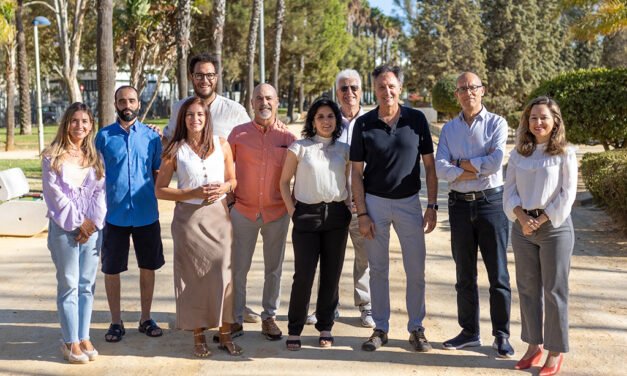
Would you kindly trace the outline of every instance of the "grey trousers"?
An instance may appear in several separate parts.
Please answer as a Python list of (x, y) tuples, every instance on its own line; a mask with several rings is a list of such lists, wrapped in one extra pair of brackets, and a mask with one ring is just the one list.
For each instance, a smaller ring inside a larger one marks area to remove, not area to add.
[(354, 305), (360, 307), (361, 311), (371, 309), (370, 288), (369, 284), (370, 276), (370, 271), (368, 261), (368, 255), (364, 245), (365, 238), (359, 233), (359, 223), (355, 212), (353, 214), (349, 229), (349, 233), (354, 250), (353, 280), (354, 282)]
[(389, 255), (390, 225), (393, 225), (400, 242), (404, 269), (406, 274), (406, 305), (409, 317), (407, 328), (409, 332), (423, 328), (422, 324), (425, 316), (425, 261), (426, 255), (422, 211), (418, 194), (402, 199), (387, 199), (366, 193), (366, 205), (369, 215), (375, 226), (375, 237), (371, 240), (365, 239), (364, 244), (368, 254), (368, 259), (370, 266), (370, 284), (372, 307), (372, 316), (377, 328), (387, 333), (389, 329), (390, 307), (389, 284)]
[(250, 269), (253, 256), (259, 232), (261, 232), (263, 243), (264, 269), (264, 281), (262, 301), (263, 310), (261, 314), (262, 320), (275, 316), (280, 303), (280, 283), (286, 243), (286, 239), (289, 223), (289, 218), (287, 214), (277, 220), (265, 224), (260, 217), (255, 221), (250, 220), (233, 208), (231, 212), (231, 218), (233, 230), (232, 265), (233, 270), (234, 296), (234, 315), (237, 323), (243, 323), (243, 315), (246, 303), (246, 297), (247, 275)]
[[(546, 222), (534, 233), (530, 236), (524, 236), (520, 225), (517, 220), (513, 225), (511, 240), (515, 257), (516, 277), (520, 300), (522, 328), (521, 338), (524, 342), (535, 345), (544, 343), (544, 348), (550, 351), (564, 353), (569, 351), (568, 336), (568, 281), (571, 258), (574, 246), (574, 232), (570, 216), (559, 228), (554, 228), (550, 222)], [(543, 304), (544, 306), (544, 323), (543, 320)]]

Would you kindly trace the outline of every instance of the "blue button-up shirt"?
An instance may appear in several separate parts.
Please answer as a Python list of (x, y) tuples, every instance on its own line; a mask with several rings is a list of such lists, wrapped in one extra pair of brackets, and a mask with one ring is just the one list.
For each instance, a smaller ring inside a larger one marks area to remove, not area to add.
[[(442, 129), (436, 154), (436, 171), (438, 178), (448, 181), (450, 189), (460, 192), (468, 192), (485, 190), (503, 185), (502, 163), (505, 154), (508, 128), (506, 120), (500, 116), (489, 112), (483, 107), (470, 126), (465, 122), (462, 111), (458, 116), (446, 123)], [(458, 159), (469, 160), (478, 172), (475, 180), (454, 181), (464, 172), (462, 168), (457, 167), (454, 162)]]
[(107, 208), (106, 222), (118, 226), (131, 226), (136, 227), (149, 225), (158, 220), (158, 207), (155, 192), (155, 183), (154, 172), (160, 169), (162, 146), (158, 134), (137, 120), (130, 128), (128, 132), (117, 122), (101, 129), (96, 136), (96, 147), (102, 156), (104, 161)]

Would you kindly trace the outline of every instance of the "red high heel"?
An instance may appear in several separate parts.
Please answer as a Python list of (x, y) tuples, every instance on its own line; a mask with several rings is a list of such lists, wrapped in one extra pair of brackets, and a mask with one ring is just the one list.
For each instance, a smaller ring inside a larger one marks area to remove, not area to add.
[(514, 368), (518, 370), (522, 370), (527, 369), (533, 366), (537, 366), (539, 364), (543, 354), (543, 350), (541, 346), (530, 358), (524, 359), (520, 359), (517, 363)]
[(557, 362), (554, 367), (549, 367), (543, 366), (540, 371), (539, 376), (552, 376), (557, 374), (560, 370), (563, 363), (564, 358), (563, 354), (560, 354)]

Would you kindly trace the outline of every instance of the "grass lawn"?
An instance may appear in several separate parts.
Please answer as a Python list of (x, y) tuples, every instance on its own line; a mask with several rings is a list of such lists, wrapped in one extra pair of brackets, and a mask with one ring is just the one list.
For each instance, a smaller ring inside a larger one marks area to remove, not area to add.
[[(19, 135), (19, 129), (15, 129), (15, 150), (26, 150), (30, 149), (34, 150), (38, 150), (38, 130), (37, 126), (32, 126), (32, 134), (28, 135)], [(57, 132), (57, 125), (46, 125), (44, 128), (44, 145), (50, 144)], [(6, 144), (6, 137), (7, 129), (6, 128), (0, 128), (0, 150), (5, 150)]]
[(14, 159), (9, 159), (5, 160), (0, 160), (0, 171), (12, 168), (18, 167), (22, 169), (27, 178), (40, 179), (41, 177), (41, 161), (38, 159), (24, 159), (20, 160)]

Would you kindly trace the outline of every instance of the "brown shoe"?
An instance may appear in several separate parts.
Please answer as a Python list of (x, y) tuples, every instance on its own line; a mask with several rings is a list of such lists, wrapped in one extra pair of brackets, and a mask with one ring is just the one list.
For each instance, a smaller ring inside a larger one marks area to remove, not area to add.
[(262, 327), (261, 334), (265, 336), (267, 339), (273, 341), (282, 339), (282, 333), (276, 324), (274, 318), (270, 317), (262, 321)]

